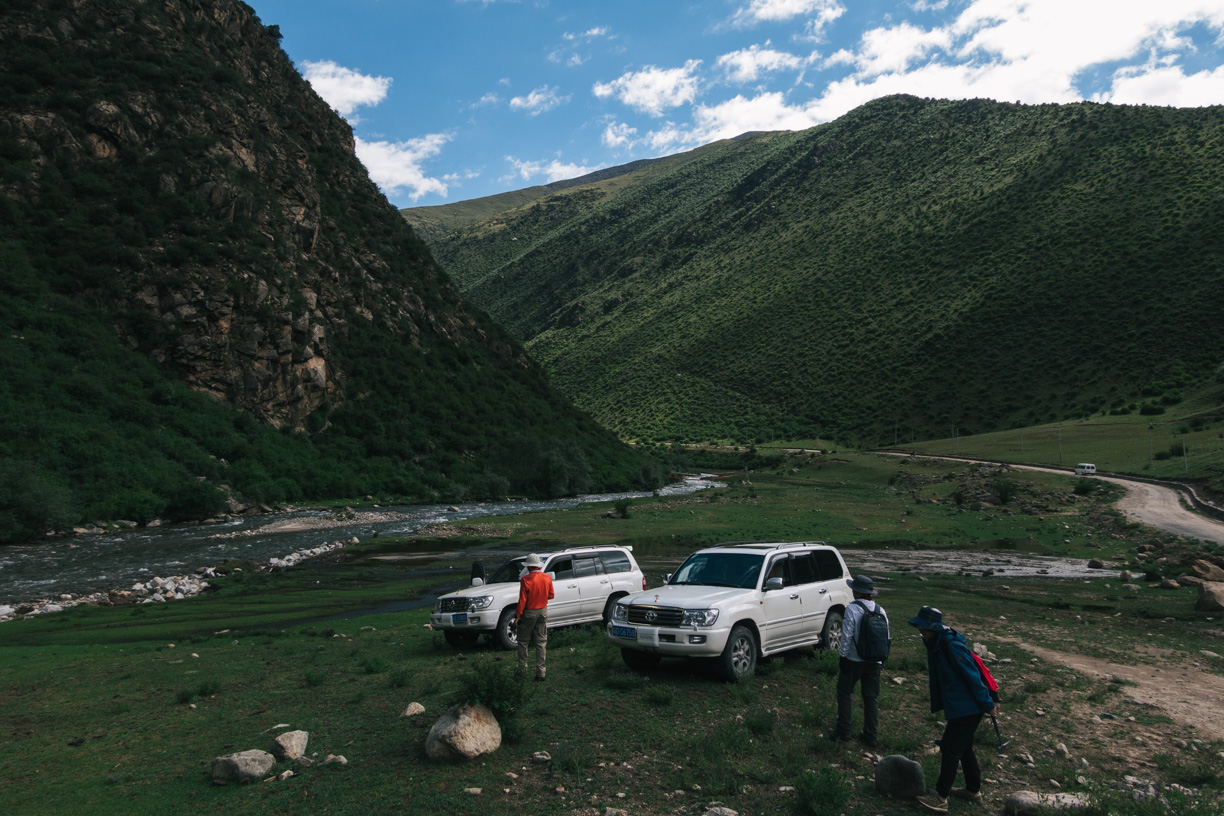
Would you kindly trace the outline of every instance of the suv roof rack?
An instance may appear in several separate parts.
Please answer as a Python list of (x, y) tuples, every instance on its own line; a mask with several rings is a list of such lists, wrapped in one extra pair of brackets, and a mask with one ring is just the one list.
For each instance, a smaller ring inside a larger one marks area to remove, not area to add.
[(585, 551), (598, 551), (610, 549), (623, 549), (628, 551), (632, 551), (632, 546), (624, 545), (586, 545), (582, 546), (570, 547), (557, 551), (559, 553), (569, 553)]
[(775, 550), (790, 548), (817, 546), (827, 546), (824, 541), (802, 541), (800, 542), (783, 542), (779, 543), (769, 542), (730, 542), (717, 546), (732, 547), (753, 548)]

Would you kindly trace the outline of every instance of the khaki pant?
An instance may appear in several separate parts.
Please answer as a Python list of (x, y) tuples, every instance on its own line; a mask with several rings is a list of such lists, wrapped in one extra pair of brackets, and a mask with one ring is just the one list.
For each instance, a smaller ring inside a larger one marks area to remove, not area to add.
[(547, 608), (525, 610), (519, 619), (517, 628), (518, 660), (520, 668), (524, 669), (528, 668), (528, 651), (529, 645), (534, 645), (536, 660), (536, 677), (543, 678), (545, 674), (547, 631)]

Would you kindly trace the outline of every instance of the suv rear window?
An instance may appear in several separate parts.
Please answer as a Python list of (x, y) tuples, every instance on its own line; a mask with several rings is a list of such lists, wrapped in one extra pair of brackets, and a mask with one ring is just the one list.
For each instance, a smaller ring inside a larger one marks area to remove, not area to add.
[(843, 569), (835, 553), (831, 550), (815, 550), (814, 553), (818, 572), (819, 580), (824, 581), (838, 579), (844, 577)]
[(606, 551), (601, 554), (605, 570), (608, 574), (623, 572), (628, 572), (632, 570), (630, 559), (626, 553), (619, 551)]

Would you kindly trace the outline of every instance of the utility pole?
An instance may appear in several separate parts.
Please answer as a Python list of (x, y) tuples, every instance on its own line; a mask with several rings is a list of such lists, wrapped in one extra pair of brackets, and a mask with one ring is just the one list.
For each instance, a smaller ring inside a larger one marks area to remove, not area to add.
[(1062, 423), (1060, 422), (1058, 426), (1059, 457), (1059, 464), (1062, 465), (1063, 463), (1062, 432)]

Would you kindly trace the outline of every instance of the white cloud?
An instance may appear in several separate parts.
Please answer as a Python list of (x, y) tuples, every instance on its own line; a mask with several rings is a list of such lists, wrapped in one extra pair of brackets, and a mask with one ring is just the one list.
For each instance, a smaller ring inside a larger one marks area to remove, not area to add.
[(765, 49), (757, 45), (720, 56), (715, 64), (725, 71), (730, 81), (738, 83), (754, 82), (764, 74), (782, 70), (794, 70), (805, 64), (803, 59), (792, 54), (771, 49), (767, 40)]
[(527, 181), (543, 176), (545, 182), (551, 182), (570, 179), (585, 175), (599, 169), (602, 165), (594, 167), (561, 162), (558, 158), (547, 161), (526, 161), (517, 159), (512, 156), (505, 156), (506, 161), (510, 163), (512, 167), (511, 173), (505, 180), (517, 178)]
[(545, 85), (533, 90), (526, 96), (513, 97), (510, 101), (510, 109), (524, 111), (534, 117), (569, 101), (569, 96), (560, 96), (555, 88)]
[(1143, 69), (1126, 69), (1115, 75), (1112, 87), (1109, 91), (1096, 96), (1096, 101), (1105, 101), (1123, 104), (1142, 104), (1181, 107), (1200, 107), (1224, 103), (1224, 65), (1212, 71), (1203, 71), (1187, 76), (1178, 66), (1150, 66)]
[(443, 196), (447, 195), (447, 184), (441, 180), (427, 176), (421, 165), (425, 160), (438, 154), (451, 136), (444, 134), (430, 134), (423, 137), (402, 142), (368, 141), (356, 137), (356, 153), (367, 169), (372, 180), (390, 197), (406, 192), (412, 200), (416, 200), (427, 193), (435, 193)]
[[(1177, 63), (1195, 50), (1188, 33), (1195, 24), (1224, 35), (1224, 5), (1217, 0), (1112, 0), (1107, 9), (1078, 0), (973, 0), (943, 27), (924, 28), (907, 21), (866, 31), (857, 45), (836, 52), (822, 64), (827, 69), (850, 65), (852, 73), (828, 83), (820, 97), (802, 108), (817, 121), (829, 121), (876, 97), (897, 93), (953, 99), (980, 97), (1035, 103), (1076, 101), (1087, 96), (1104, 101), (1183, 105), (1224, 104), (1220, 69), (1188, 74)], [(1079, 84), (1100, 68), (1109, 68), (1113, 84), (1105, 91), (1082, 91)], [(919, 3), (924, 10), (938, 5)]]
[(701, 64), (701, 60), (689, 60), (682, 68), (662, 69), (651, 66), (640, 71), (627, 73), (609, 83), (596, 83), (593, 87), (593, 93), (600, 98), (615, 97), (633, 109), (655, 116), (661, 116), (664, 110), (695, 101), (698, 91), (698, 81), (694, 73)]
[(601, 138), (602, 143), (609, 148), (615, 148), (631, 146), (633, 142), (633, 137), (637, 134), (637, 129), (625, 123), (618, 123), (614, 122), (607, 125)]
[(593, 27), (582, 33), (564, 33), (562, 38), (571, 41), (582, 40), (587, 40), (607, 37), (610, 32), (610, 28), (606, 26)]
[(747, 7), (739, 9), (732, 18), (733, 23), (743, 26), (753, 25), (762, 22), (784, 22), (800, 16), (813, 17), (809, 24), (816, 34), (825, 26), (845, 13), (845, 7), (837, 0), (752, 0)]
[(342, 116), (349, 117), (358, 107), (376, 105), (384, 100), (392, 83), (392, 78), (365, 75), (331, 61), (303, 61), (303, 76), (317, 93)]
[(861, 74), (867, 76), (903, 71), (912, 63), (929, 55), (931, 51), (946, 49), (951, 45), (951, 36), (943, 29), (926, 30), (906, 23), (892, 28), (877, 28), (863, 33), (861, 49), (853, 60)]

